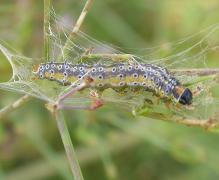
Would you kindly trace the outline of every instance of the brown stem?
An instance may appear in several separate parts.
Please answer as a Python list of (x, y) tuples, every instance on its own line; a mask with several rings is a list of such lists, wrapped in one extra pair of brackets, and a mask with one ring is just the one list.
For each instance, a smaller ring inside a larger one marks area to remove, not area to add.
[(64, 60), (65, 58), (68, 54), (68, 50), (70, 45), (71, 47), (71, 42), (79, 30), (82, 24), (83, 23), (86, 16), (94, 0), (87, 0), (87, 1), (77, 21), (76, 22), (76, 23), (71, 33), (68, 38), (68, 39), (65, 43), (64, 47), (63, 48), (64, 56)]
[(173, 116), (167, 116), (161, 113), (152, 112), (147, 114), (147, 117), (149, 117), (153, 119), (156, 119), (166, 121), (175, 122), (179, 124), (183, 124), (189, 126), (200, 127), (205, 129), (209, 129), (218, 128), (219, 126), (219, 122), (218, 120), (213, 118), (205, 119), (191, 119), (181, 118)]
[(219, 74), (219, 68), (198, 68), (196, 69), (171, 69), (171, 71), (173, 74), (184, 75), (192, 75), (205, 76)]

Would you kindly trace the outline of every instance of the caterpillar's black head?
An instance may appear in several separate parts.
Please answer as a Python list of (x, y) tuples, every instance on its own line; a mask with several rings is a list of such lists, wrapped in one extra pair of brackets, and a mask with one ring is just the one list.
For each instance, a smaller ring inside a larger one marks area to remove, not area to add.
[(187, 88), (186, 88), (180, 97), (179, 102), (180, 103), (184, 105), (190, 105), (192, 102), (192, 92)]

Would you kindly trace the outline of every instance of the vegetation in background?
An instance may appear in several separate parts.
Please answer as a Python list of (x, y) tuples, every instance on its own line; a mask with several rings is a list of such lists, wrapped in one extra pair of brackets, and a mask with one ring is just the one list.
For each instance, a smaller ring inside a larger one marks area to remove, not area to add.
[[(125, 110), (108, 106), (93, 112), (77, 111), (65, 112), (73, 143), (77, 148), (77, 153), (82, 170), (85, 179), (209, 179), (218, 179), (218, 152), (219, 148), (217, 144), (218, 134), (211, 133), (195, 128), (190, 128), (180, 125), (142, 118), (135, 118)], [(217, 10), (219, 3), (215, 0), (204, 2), (200, 0), (191, 2), (187, 0), (180, 2), (176, 0), (161, 1), (140, 0), (134, 1), (128, 0), (124, 2), (115, 1), (95, 1), (83, 25), (82, 30), (97, 39), (123, 47), (151, 47), (157, 44), (174, 41), (189, 35), (217, 22), (219, 17)], [(71, 179), (71, 174), (67, 164), (62, 143), (55, 123), (49, 113), (45, 110), (43, 102), (36, 100), (31, 100), (19, 109), (0, 120), (0, 179)], [(0, 36), (13, 47), (24, 54), (31, 57), (43, 57), (43, 2), (30, 0), (18, 0), (14, 3), (7, 1), (1, 2), (0, 13), (1, 20), (0, 29)], [(59, 15), (65, 17), (70, 20), (73, 25), (85, 3), (80, 1), (55, 1), (53, 5)], [(11, 74), (10, 66), (1, 54), (0, 73), (0, 82), (8, 80)], [(0, 90), (0, 108), (16, 100), (20, 96)], [(211, 67), (218, 67), (218, 62), (209, 59)]]

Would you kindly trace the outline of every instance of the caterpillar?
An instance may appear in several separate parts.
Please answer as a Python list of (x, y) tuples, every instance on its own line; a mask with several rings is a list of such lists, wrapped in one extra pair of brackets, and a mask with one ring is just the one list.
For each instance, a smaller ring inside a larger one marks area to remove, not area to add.
[(169, 73), (167, 69), (153, 64), (147, 63), (138, 64), (124, 63), (116, 63), (109, 65), (104, 65), (98, 64), (94, 65), (82, 64), (73, 64), (65, 62), (59, 63), (50, 62), (46, 63), (37, 64), (33, 65), (32, 71), (35, 76), (40, 79), (47, 79), (51, 81), (56, 81), (62, 85), (70, 85), (74, 83), (78, 80), (80, 81), (84, 78), (88, 76), (93, 80), (92, 83), (87, 86), (87, 88), (94, 88), (98, 90), (104, 90), (108, 88), (111, 88), (117, 91), (121, 91), (122, 89), (131, 88), (137, 90), (143, 90), (153, 92), (156, 96), (164, 99), (168, 99), (180, 104), (185, 105), (190, 105), (192, 102), (192, 93), (189, 88), (184, 87), (178, 80)]

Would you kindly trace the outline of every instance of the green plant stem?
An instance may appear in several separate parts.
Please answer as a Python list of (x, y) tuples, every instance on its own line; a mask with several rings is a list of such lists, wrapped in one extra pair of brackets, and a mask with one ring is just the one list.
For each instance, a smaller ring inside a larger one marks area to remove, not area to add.
[(51, 1), (49, 0), (44, 0), (44, 56), (48, 61), (50, 58), (50, 39), (48, 35), (49, 34), (49, 30), (50, 16), (50, 11), (51, 7), (50, 9)]
[(66, 124), (62, 113), (61, 111), (57, 111), (57, 109), (54, 113), (55, 118), (56, 120), (60, 135), (61, 135), (62, 141), (64, 145), (64, 146), (67, 156), (68, 161), (72, 172), (75, 180), (82, 180), (84, 179), (82, 174), (81, 171), (78, 161), (76, 157), (76, 154), (73, 145), (71, 141), (71, 138)]
[(28, 101), (29, 101), (31, 97), (29, 95), (25, 95), (23, 96), (11, 104), (10, 104), (6, 106), (0, 110), (0, 119), (4, 117), (6, 115), (18, 108)]

